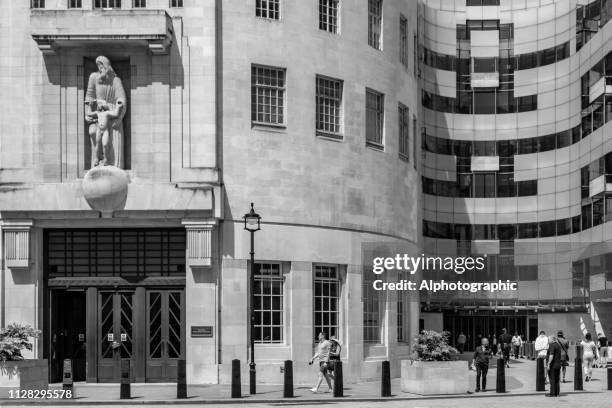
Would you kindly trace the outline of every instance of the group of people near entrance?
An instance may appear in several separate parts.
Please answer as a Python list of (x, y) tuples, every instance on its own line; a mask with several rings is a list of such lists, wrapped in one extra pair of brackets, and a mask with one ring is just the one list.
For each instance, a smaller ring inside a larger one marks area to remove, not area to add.
[[(566, 382), (566, 371), (569, 364), (568, 350), (570, 346), (569, 341), (565, 339), (563, 331), (558, 331), (556, 336), (547, 336), (545, 332), (541, 331), (534, 344), (537, 359), (544, 359), (545, 375), (545, 384), (550, 383), (550, 393), (546, 396), (557, 397), (560, 393), (560, 382)], [(592, 338), (591, 333), (586, 333), (580, 344), (582, 348), (582, 362), (586, 382), (592, 381), (592, 370), (594, 366), (606, 367), (611, 347), (606, 337), (600, 333), (597, 344)], [(481, 345), (476, 348), (471, 367), (476, 370), (476, 392), (486, 391), (486, 380), (490, 359), (495, 353), (489, 345), (489, 338), (483, 337), (481, 341)], [(518, 339), (514, 341), (519, 335), (510, 336), (504, 328), (498, 342), (505, 362), (505, 366), (509, 368), (510, 347), (514, 347), (514, 356), (518, 358), (517, 346), (521, 346)]]
[(316, 359), (319, 364), (317, 384), (309, 390), (314, 393), (317, 393), (324, 378), (329, 388), (324, 392), (330, 392), (332, 389), (332, 383), (335, 379), (334, 372), (336, 362), (340, 361), (341, 345), (335, 336), (329, 337), (327, 333), (321, 332), (318, 336), (318, 343), (316, 352), (309, 362), (309, 365), (312, 365)]

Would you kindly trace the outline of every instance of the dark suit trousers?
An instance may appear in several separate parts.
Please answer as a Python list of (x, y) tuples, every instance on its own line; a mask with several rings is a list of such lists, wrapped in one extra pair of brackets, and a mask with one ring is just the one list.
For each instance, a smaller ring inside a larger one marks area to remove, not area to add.
[(560, 392), (560, 372), (561, 368), (559, 367), (557, 368), (552, 368), (549, 370), (550, 388), (550, 395), (553, 396), (559, 396)]
[[(486, 378), (488, 370), (488, 364), (484, 363), (476, 363), (476, 368), (477, 372), (476, 379), (477, 383), (476, 385), (476, 389), (480, 389), (485, 390), (486, 388)], [(481, 385), (481, 377), (482, 379), (482, 388)]]

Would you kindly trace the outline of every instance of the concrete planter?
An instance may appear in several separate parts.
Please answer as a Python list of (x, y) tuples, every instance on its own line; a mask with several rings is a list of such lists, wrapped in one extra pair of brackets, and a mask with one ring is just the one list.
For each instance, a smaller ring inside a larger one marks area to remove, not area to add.
[(29, 360), (13, 361), (0, 362), (0, 398), (9, 398), (9, 390), (44, 390), (48, 389), (48, 361), (45, 359), (33, 359)]
[(468, 366), (465, 361), (421, 361), (401, 360), (401, 391), (422, 395), (464, 394), (468, 392), (469, 386), (469, 371)]

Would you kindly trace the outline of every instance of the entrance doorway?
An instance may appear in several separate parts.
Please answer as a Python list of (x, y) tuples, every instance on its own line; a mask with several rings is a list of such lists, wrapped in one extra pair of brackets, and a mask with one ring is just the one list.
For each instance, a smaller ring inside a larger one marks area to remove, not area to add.
[(451, 343), (456, 347), (457, 338), (462, 331), (467, 339), (465, 347), (465, 351), (473, 351), (483, 336), (488, 337), (492, 345), (493, 338), (497, 339), (502, 333), (502, 329), (505, 327), (512, 336), (516, 331), (520, 335), (524, 335), (528, 340), (527, 321), (527, 315), (518, 315), (514, 312), (506, 315), (502, 312), (494, 313), (486, 313), (470, 315), (465, 315), (460, 311), (453, 313), (444, 313), (443, 330), (450, 332), (450, 337)]
[(177, 375), (177, 360), (184, 357), (185, 341), (183, 332), (185, 317), (184, 292), (177, 290), (149, 290), (147, 294), (147, 338), (146, 382), (163, 382), (169, 379), (175, 379)]
[(50, 376), (52, 382), (61, 382), (63, 375), (63, 359), (72, 359), (73, 365), (73, 377), (75, 381), (84, 381), (86, 373), (86, 298), (85, 290), (57, 290), (52, 292), (51, 297), (53, 313), (51, 314), (52, 320), (51, 340), (53, 349), (50, 361)]

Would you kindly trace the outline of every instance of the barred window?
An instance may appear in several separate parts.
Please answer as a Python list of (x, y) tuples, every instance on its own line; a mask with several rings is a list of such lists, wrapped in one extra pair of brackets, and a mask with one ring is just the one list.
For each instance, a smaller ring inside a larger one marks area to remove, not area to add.
[[(407, 295), (405, 291), (398, 291), (397, 294), (397, 342), (407, 342), (408, 340), (406, 335), (406, 331), (407, 325), (405, 325), (405, 320), (408, 316), (405, 309), (407, 305), (406, 298)], [(399, 280), (406, 279), (408, 278), (408, 274), (404, 271), (400, 271), (399, 274)]]
[(366, 145), (373, 147), (382, 149), (383, 145), (383, 134), (384, 112), (384, 94), (366, 88)]
[(324, 332), (331, 336), (339, 336), (338, 326), (339, 316), (338, 308), (339, 300), (339, 283), (338, 270), (337, 266), (315, 265), (314, 270), (314, 339), (320, 332)]
[(170, 0), (170, 7), (173, 8), (182, 8), (183, 6), (183, 0)]
[(413, 115), (413, 163), (415, 170), (417, 167), (417, 151), (418, 153), (417, 146), (417, 126), (418, 124), (416, 115)]
[(70, 0), (68, 6), (68, 8), (82, 8), (82, 0)]
[(280, 18), (280, 0), (256, 0), (256, 16), (258, 17), (270, 19), (279, 20)]
[(400, 47), (399, 53), (400, 61), (407, 69), (408, 65), (409, 46), (408, 43), (408, 35), (407, 18), (400, 14), (400, 39), (399, 43)]
[(404, 104), (398, 103), (398, 122), (399, 144), (399, 153), (401, 157), (407, 160), (409, 159), (409, 145), (410, 141), (409, 139), (410, 119), (409, 110)]
[(146, 0), (133, 0), (132, 5), (133, 8), (146, 8)]
[(368, 44), (374, 48), (379, 50), (381, 49), (382, 15), (382, 0), (368, 0)]
[(342, 80), (335, 79), (321, 76), (316, 76), (316, 110), (317, 114), (316, 123), (316, 127), (317, 135), (325, 136), (342, 139), (342, 102), (343, 84)]
[(105, 9), (114, 8), (121, 8), (121, 0), (94, 0), (94, 8), (101, 8)]
[(285, 69), (273, 67), (253, 65), (252, 68), (252, 121), (254, 124), (275, 125), (284, 125), (285, 76)]
[(44, 9), (45, 7), (45, 0), (31, 0), (31, 8), (34, 9)]
[(283, 280), (280, 263), (255, 263), (254, 309), (255, 316), (253, 337), (255, 341), (259, 343), (281, 343), (283, 340)]
[(364, 270), (362, 280), (362, 293), (363, 315), (363, 339), (364, 343), (381, 343), (380, 330), (380, 312), (379, 291), (374, 290), (372, 283), (372, 278), (373, 274), (371, 270)]
[(319, 0), (319, 28), (322, 30), (327, 31), (331, 33), (339, 33), (339, 0)]

